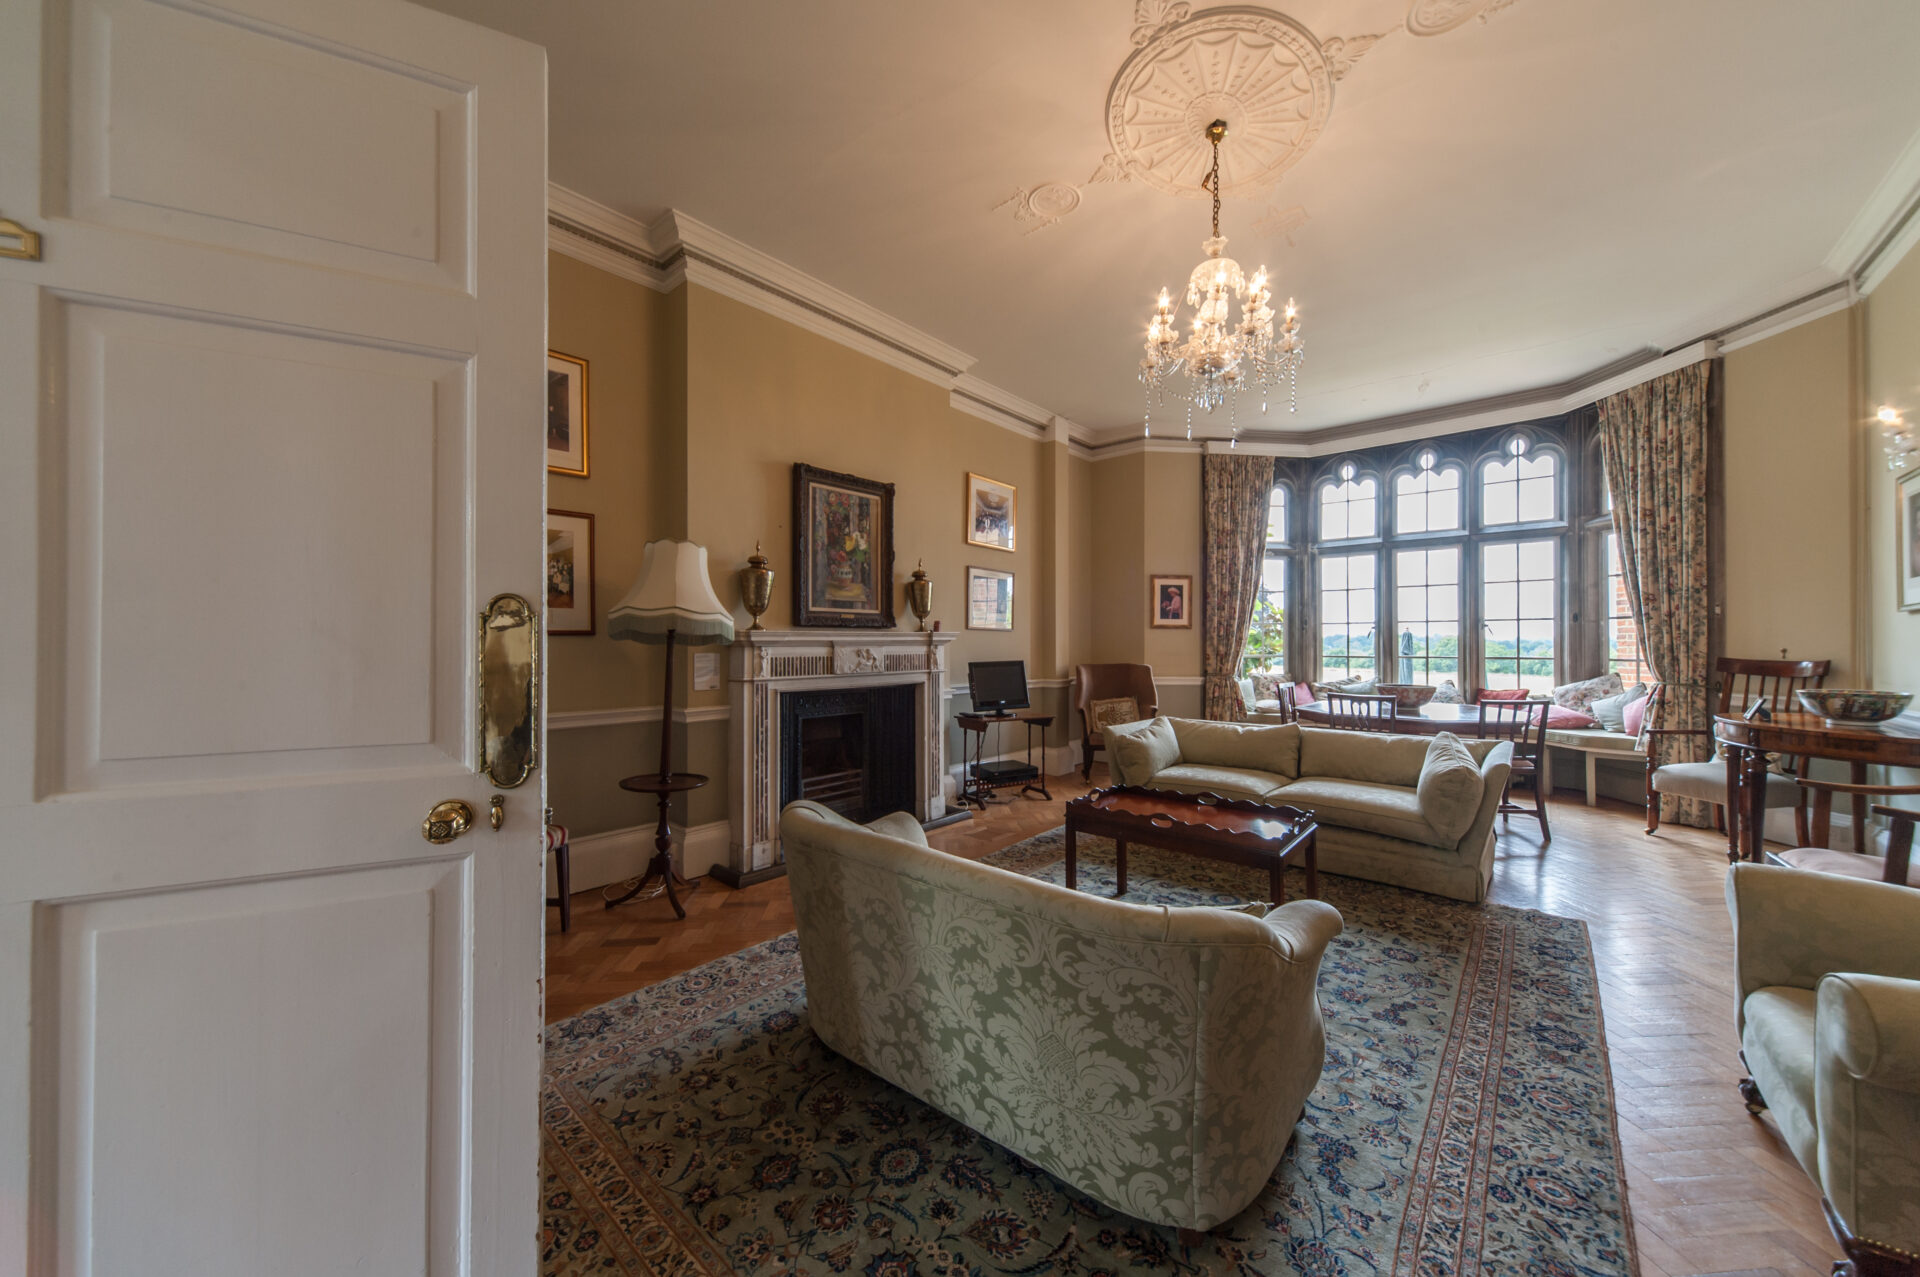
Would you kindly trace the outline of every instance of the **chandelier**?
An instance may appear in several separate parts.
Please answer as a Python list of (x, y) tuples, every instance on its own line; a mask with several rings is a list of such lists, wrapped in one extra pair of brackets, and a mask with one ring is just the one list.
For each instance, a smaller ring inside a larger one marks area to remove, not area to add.
[[(1257, 386), (1263, 393), (1261, 412), (1266, 410), (1265, 394), (1285, 375), (1289, 390), (1289, 411), (1297, 411), (1297, 372), (1303, 353), (1296, 305), (1289, 298), (1277, 331), (1268, 274), (1264, 265), (1248, 280), (1237, 263), (1223, 254), (1228, 241), (1220, 235), (1220, 145), (1228, 129), (1225, 120), (1214, 120), (1204, 132), (1212, 148), (1211, 171), (1200, 185), (1212, 194), (1212, 236), (1202, 244), (1207, 257), (1191, 273), (1184, 300), (1194, 311), (1189, 335), (1182, 341), (1176, 326), (1177, 305), (1163, 288), (1149, 324), (1139, 377), (1147, 391), (1146, 435), (1150, 436), (1152, 404), (1169, 397), (1186, 402), (1188, 439), (1192, 437), (1192, 410), (1196, 405), (1209, 412), (1226, 403), (1233, 418), (1231, 446), (1237, 446), (1237, 403), (1240, 390)], [(1240, 321), (1232, 322), (1231, 303), (1240, 301)]]

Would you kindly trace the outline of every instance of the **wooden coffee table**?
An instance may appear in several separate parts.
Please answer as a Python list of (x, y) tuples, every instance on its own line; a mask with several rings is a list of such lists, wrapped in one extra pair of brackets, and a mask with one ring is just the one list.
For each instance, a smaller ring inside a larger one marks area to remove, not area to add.
[(1127, 846), (1132, 842), (1269, 871), (1273, 905), (1285, 904), (1284, 869), (1289, 862), (1304, 865), (1307, 877), (1306, 896), (1317, 899), (1316, 823), (1310, 814), (1294, 807), (1131, 786), (1119, 786), (1091, 792), (1066, 804), (1065, 845), (1066, 887), (1077, 890), (1077, 835), (1084, 834), (1112, 837), (1116, 848), (1116, 897), (1127, 894)]

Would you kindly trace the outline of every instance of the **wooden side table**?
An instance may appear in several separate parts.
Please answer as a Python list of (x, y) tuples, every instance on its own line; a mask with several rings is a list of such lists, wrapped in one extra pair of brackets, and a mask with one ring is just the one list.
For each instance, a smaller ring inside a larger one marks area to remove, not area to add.
[[(1868, 765), (1910, 768), (1920, 767), (1920, 721), (1908, 714), (1878, 725), (1852, 724), (1829, 726), (1821, 717), (1802, 711), (1775, 711), (1769, 721), (1749, 720), (1737, 715), (1715, 715), (1712, 733), (1722, 744), (1728, 768), (1730, 860), (1763, 860), (1767, 754), (1776, 753), (1849, 762), (1855, 784), (1863, 783)], [(1831, 799), (1831, 793), (1816, 795), (1816, 844), (1825, 846)], [(1853, 810), (1855, 846), (1862, 846), (1866, 835), (1867, 802), (1864, 795), (1854, 795)]]
[(632, 900), (643, 892), (656, 876), (662, 879), (665, 894), (677, 917), (684, 920), (686, 912), (676, 892), (676, 887), (689, 894), (696, 885), (675, 872), (672, 860), (669, 826), (669, 805), (672, 795), (704, 787), (710, 779), (705, 775), (689, 773), (650, 773), (628, 777), (619, 782), (620, 787), (631, 792), (656, 795), (658, 799), (658, 818), (654, 853), (643, 876), (625, 893), (605, 900), (608, 909)]
[[(962, 747), (963, 781), (957, 801), (979, 806), (984, 811), (994, 790), (1020, 785), (1022, 794), (1035, 792), (1050, 801), (1044, 770), (1044, 731), (1055, 720), (1053, 715), (1016, 715), (998, 716), (974, 713), (958, 713), (955, 720), (963, 733)], [(989, 730), (994, 724), (1023, 723), (1027, 726), (1027, 764), (1016, 773), (995, 777), (984, 762), (985, 744)], [(1035, 730), (1042, 731), (1043, 750), (1041, 764), (1035, 765), (1033, 759)], [(973, 741), (972, 760), (968, 761), (968, 739)]]

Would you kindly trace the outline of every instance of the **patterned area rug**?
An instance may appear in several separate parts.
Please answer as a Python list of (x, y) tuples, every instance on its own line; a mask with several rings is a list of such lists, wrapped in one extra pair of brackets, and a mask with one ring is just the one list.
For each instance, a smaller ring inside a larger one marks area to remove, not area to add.
[[(1593, 1276), (1637, 1272), (1590, 946), (1580, 921), (1497, 906), (1478, 906), (1322, 874), (1322, 896), (1342, 911), (1347, 929), (1329, 948), (1319, 981), (1330, 1055), (1296, 1138), (1261, 1198), (1194, 1248), (1181, 1247), (1175, 1231), (1120, 1216), (828, 1051), (810, 1031), (796, 942), (789, 934), (557, 1024), (549, 1030), (543, 1108), (543, 1267), (548, 1274), (851, 1273), (869, 1277), (984, 1277), (988, 1274), (1283, 1273), (1443, 1277), (1490, 1272)], [(1265, 874), (1138, 848), (1130, 851), (1130, 899), (1177, 904), (1231, 904), (1264, 896)], [(1000, 852), (990, 862), (1058, 883), (1063, 842), (1058, 829)], [(1112, 894), (1111, 843), (1081, 839), (1081, 890)]]

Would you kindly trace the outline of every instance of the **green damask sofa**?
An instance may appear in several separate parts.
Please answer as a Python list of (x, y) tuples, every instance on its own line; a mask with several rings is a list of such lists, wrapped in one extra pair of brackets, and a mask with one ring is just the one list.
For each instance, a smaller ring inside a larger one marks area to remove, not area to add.
[(1313, 812), (1320, 826), (1315, 845), (1320, 870), (1411, 888), (1466, 901), (1483, 900), (1492, 881), (1495, 819), (1511, 765), (1512, 744), (1493, 740), (1463, 740), (1446, 733), (1431, 737), (1348, 731), (1295, 724), (1268, 726), (1160, 717), (1106, 729), (1113, 782), (1291, 805)]
[(1764, 864), (1732, 865), (1725, 889), (1734, 924), (1738, 1028), (1744, 1062), (1752, 1076), (1740, 1086), (1750, 1112), (1770, 1110), (1783, 1138), (1822, 1194), (1832, 1228), (1857, 1273), (1920, 1273), (1920, 889)]
[(1263, 917), (1223, 909), (1146, 906), (1085, 894), (930, 849), (917, 822), (902, 813), (860, 827), (814, 802), (787, 806), (781, 818), (812, 1026), (826, 1046), (1117, 1210), (1153, 1223), (1203, 1231), (1233, 1217), (1255, 1200), (1280, 1160), (1321, 1072), (1326, 1044), (1315, 993), (1322, 952), (1343, 927), (1339, 912), (1318, 900), (1289, 903)]

